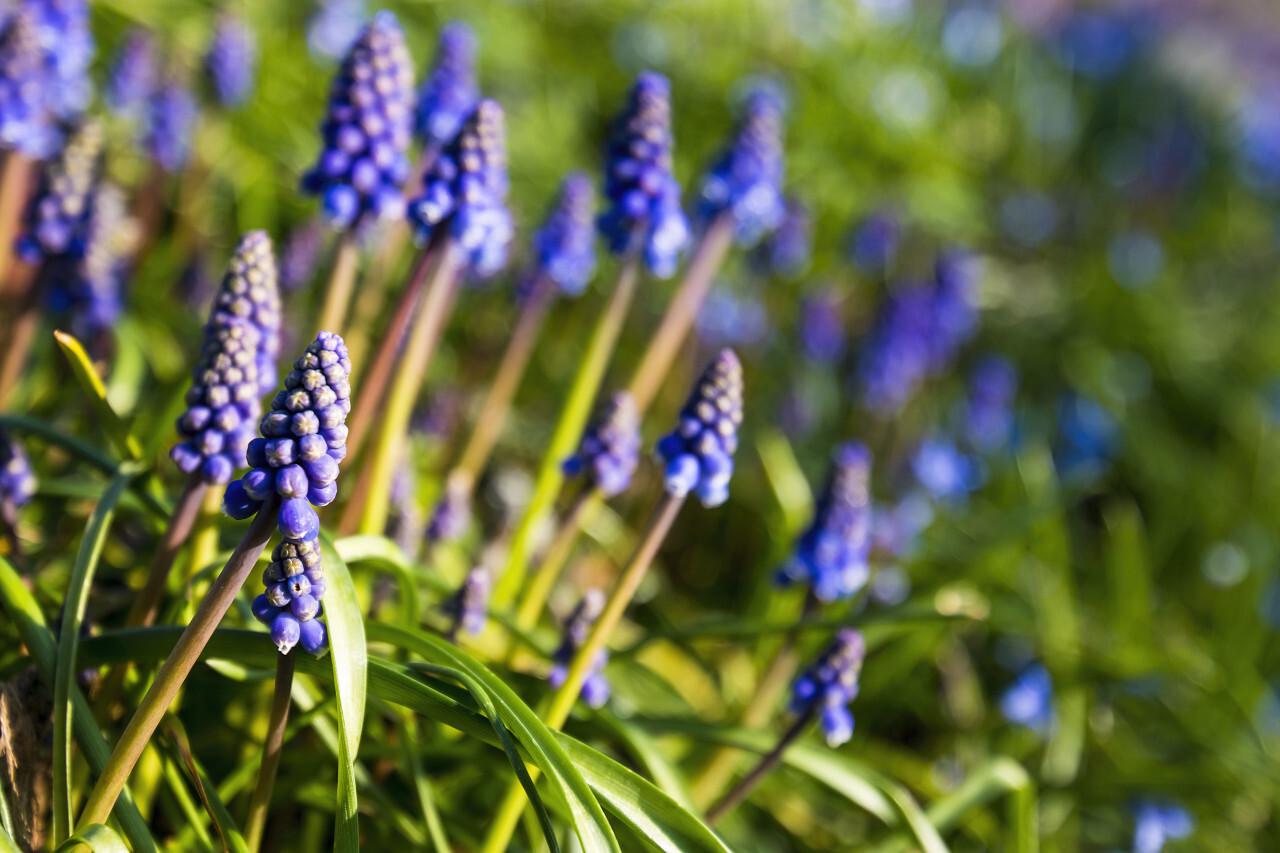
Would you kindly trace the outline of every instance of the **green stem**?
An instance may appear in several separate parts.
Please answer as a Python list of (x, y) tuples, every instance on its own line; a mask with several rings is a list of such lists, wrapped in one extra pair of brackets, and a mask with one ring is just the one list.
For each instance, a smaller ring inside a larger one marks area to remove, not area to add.
[(494, 590), (493, 601), (498, 608), (508, 604), (515, 598), (524, 581), (535, 535), (552, 507), (563, 483), (562, 463), (573, 451), (589, 419), (592, 405), (613, 352), (637, 285), (640, 259), (633, 252), (624, 261), (608, 305), (598, 320), (542, 462), (531, 499), (514, 533), (505, 568)]
[(690, 330), (732, 243), (733, 237), (732, 218), (727, 214), (722, 214), (712, 221), (693, 257), (677, 292), (653, 336), (634, 376), (629, 389), (635, 399), (638, 411), (642, 414), (646, 411), (664, 380)]
[(713, 825), (748, 797), (780, 762), (786, 750), (799, 736), (813, 719), (815, 714), (815, 709), (811, 707), (799, 716), (779, 740), (778, 744), (768, 753), (762, 757), (753, 769), (714, 805), (707, 811), (706, 820), (707, 825)]
[(434, 354), (441, 340), (455, 301), (463, 267), (463, 256), (451, 239), (443, 245), (438, 263), (428, 286), (412, 333), (407, 343), (402, 361), (389, 392), (385, 407), (381, 412), (378, 437), (368, 469), (369, 484), (361, 517), (360, 533), (381, 534), (385, 529), (394, 470), (401, 457), (401, 448), (419, 392), (426, 378)]
[(276, 524), (280, 499), (273, 495), (262, 507), (224, 568), (207, 593), (131, 719), (87, 800), (77, 824), (78, 828), (105, 821), (139, 757), (223, 617), (251, 572), (267, 543)]
[(325, 301), (319, 316), (318, 329), (341, 333), (345, 325), (348, 308), (354, 288), (358, 265), (358, 250), (353, 236), (348, 231), (341, 238), (326, 291)]
[[(571, 662), (564, 682), (552, 697), (550, 705), (543, 718), (549, 729), (558, 730), (564, 726), (592, 667), (634, 595), (684, 503), (684, 498), (665, 493), (653, 515), (639, 545), (621, 574), (605, 607), (582, 646), (578, 649)], [(501, 853), (507, 848), (528, 800), (519, 783), (514, 783), (509, 789), (488, 832), (481, 853)], [(529, 772), (536, 779), (536, 768)]]
[(245, 825), (245, 841), (250, 853), (257, 853), (260, 847), (265, 827), (266, 818), (281, 756), (290, 707), (292, 684), (297, 654), (292, 652), (278, 656), (270, 719), (257, 781), (250, 801), (249, 810)]

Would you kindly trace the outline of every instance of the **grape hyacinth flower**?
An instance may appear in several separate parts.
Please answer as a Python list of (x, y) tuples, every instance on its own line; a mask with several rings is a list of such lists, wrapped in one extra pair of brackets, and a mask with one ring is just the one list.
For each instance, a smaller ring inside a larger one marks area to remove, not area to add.
[(256, 34), (250, 25), (240, 17), (224, 11), (219, 16), (205, 60), (206, 68), (220, 101), (224, 106), (233, 107), (243, 104), (253, 92), (258, 62), (258, 47)]
[(413, 68), (400, 25), (393, 13), (381, 10), (363, 30), (347, 54), (331, 86), (327, 115), (320, 128), (325, 145), (315, 166), (302, 179), (303, 192), (321, 197), (324, 217), (332, 227), (365, 233), (379, 222), (399, 220), (404, 214), (404, 199), (399, 188), (409, 176), (410, 164), (406, 153), (412, 133), (413, 109)]
[(9, 512), (28, 503), (35, 493), (38, 483), (30, 464), (29, 458), (19, 443), (0, 428), (0, 509)]
[(818, 600), (826, 603), (850, 597), (862, 589), (870, 575), (869, 565), (871, 517), (870, 483), (871, 453), (865, 446), (856, 441), (839, 445), (833, 456), (831, 471), (810, 526), (797, 542), (794, 553), (781, 569), (778, 580), (783, 584), (807, 583)]
[(89, 75), (89, 67), (95, 50), (90, 26), (87, 0), (28, 0), (24, 7), (35, 12), (39, 42), (50, 77), (46, 93), (49, 108), (58, 122), (72, 122), (78, 119), (88, 106), (92, 91)]
[(1068, 394), (1058, 402), (1058, 435), (1054, 454), (1055, 462), (1062, 477), (1078, 480), (1091, 479), (1105, 473), (1121, 446), (1123, 437), (1119, 423), (1113, 414), (1096, 399), (1076, 394)]
[[(101, 183), (95, 192), (87, 228), (83, 258), (74, 264), (76, 268), (64, 290), (65, 308), (70, 311), (72, 332), (82, 340), (90, 341), (107, 332), (113, 327), (122, 310), (121, 288), (130, 257), (138, 245), (141, 236), (138, 222), (130, 216), (124, 193), (113, 184)], [(55, 303), (59, 300), (55, 289)]]
[(483, 632), (488, 620), (488, 606), (492, 588), (492, 574), (486, 566), (477, 566), (468, 573), (462, 585), (445, 605), (444, 612), (454, 620), (450, 632), (450, 638), (455, 639), (461, 630), (473, 636), (478, 636)]
[(596, 267), (594, 231), (594, 190), (589, 178), (583, 173), (572, 173), (564, 179), (558, 199), (541, 227), (533, 235), (532, 242), (535, 258), (534, 268), (525, 274), (522, 296), (527, 299), (533, 295), (532, 288), (550, 284), (563, 296), (576, 297), (586, 290)]
[(1008, 359), (995, 355), (989, 355), (982, 358), (975, 367), (970, 380), (970, 390), (965, 413), (965, 435), (970, 445), (981, 452), (990, 453), (1007, 446), (1012, 438), (1014, 427), (1013, 401), (1018, 385), (1018, 370)]
[(318, 0), (317, 9), (309, 20), (307, 34), (307, 44), (312, 55), (335, 60), (344, 57), (354, 43), (367, 17), (365, 0)]
[(318, 219), (313, 219), (294, 229), (287, 238), (280, 260), (280, 283), (287, 291), (296, 291), (311, 281), (315, 275), (319, 262), (324, 240), (323, 222)]
[(784, 169), (782, 135), (784, 105), (781, 96), (773, 87), (761, 85), (747, 96), (743, 117), (730, 144), (703, 179), (698, 205), (699, 225), (704, 228), (713, 219), (723, 213), (732, 217), (735, 237), (739, 244), (751, 246), (780, 225), (786, 213), (781, 191)]
[(848, 250), (853, 263), (861, 270), (868, 273), (881, 273), (890, 267), (896, 258), (902, 236), (902, 228), (898, 218), (893, 212), (887, 209), (872, 211), (856, 226), (851, 236)]
[(50, 113), (47, 90), (50, 85), (41, 49), (36, 12), (23, 5), (10, 14), (0, 35), (0, 146), (18, 151), (32, 158), (40, 159), (51, 153), (56, 141), (53, 119)]
[(470, 26), (461, 22), (452, 22), (441, 29), (434, 67), (422, 84), (418, 92), (415, 126), (415, 134), (424, 146), (438, 150), (448, 144), (459, 132), (463, 123), (474, 110), (480, 99), (480, 92), (475, 73), (476, 36)]
[[(569, 666), (579, 649), (585, 642), (592, 627), (605, 608), (606, 598), (602, 590), (592, 589), (586, 592), (564, 622), (562, 641), (553, 654), (553, 665), (548, 675), (549, 684), (553, 688), (559, 688), (567, 678)], [(593, 661), (581, 691), (581, 699), (588, 707), (599, 708), (607, 702), (611, 691), (610, 685), (603, 672), (609, 658), (607, 649), (602, 648)]]
[(415, 559), (419, 542), (424, 534), (424, 526), (422, 516), (417, 500), (417, 486), (415, 472), (410, 460), (406, 458), (405, 462), (397, 470), (391, 485), (392, 492), (391, 497), (392, 514), (388, 524), (388, 537), (392, 539), (410, 560)]
[(465, 533), (471, 522), (471, 490), (469, 486), (448, 483), (445, 488), (444, 495), (434, 508), (426, 526), (426, 539), (429, 544), (456, 541)]
[(962, 250), (950, 250), (940, 255), (936, 261), (932, 305), (932, 333), (929, 337), (929, 368), (934, 373), (943, 372), (952, 363), (959, 348), (975, 334), (978, 323), (978, 313), (976, 305), (976, 294), (978, 275), (978, 260), (971, 254)]
[(681, 187), (671, 171), (673, 142), (670, 112), (670, 84), (666, 77), (647, 70), (639, 75), (631, 91), (627, 106), (615, 121), (612, 133), (606, 148), (605, 193), (612, 207), (599, 218), (599, 227), (613, 253), (619, 256), (629, 251), (637, 241), (649, 270), (659, 278), (667, 278), (674, 274), (680, 255), (690, 240), (689, 226), (680, 202)]
[(911, 467), (916, 480), (936, 501), (951, 502), (962, 501), (981, 484), (983, 473), (977, 463), (957, 447), (954, 441), (941, 435), (933, 435), (922, 440), (911, 457)]
[(819, 365), (827, 365), (839, 360), (845, 351), (846, 339), (839, 294), (831, 288), (813, 294), (805, 298), (802, 304), (799, 326), (799, 335), (803, 353), (809, 362)]
[(1161, 853), (1167, 841), (1181, 840), (1190, 836), (1194, 830), (1194, 821), (1186, 809), (1177, 803), (1145, 801), (1137, 804), (1134, 810), (1135, 828), (1133, 844), (1133, 853)]
[(493, 99), (483, 99), (479, 103), (458, 134), (435, 161), (424, 178), (422, 195), (410, 204), (409, 213), (417, 228), (419, 240), (424, 242), (432, 238), (442, 226), (465, 255), (468, 270), (476, 278), (487, 278), (499, 272), (506, 264), (509, 247), (514, 235), (514, 225), (506, 203), (508, 187), (505, 120), (501, 106)]
[(270, 627), (271, 637), (283, 655), (300, 642), (305, 650), (314, 654), (324, 653), (326, 638), (324, 626), (316, 622), (324, 589), (318, 549), (319, 518), (312, 506), (326, 506), (336, 498), (339, 464), (346, 456), (346, 416), (350, 410), (350, 362), (345, 344), (340, 336), (322, 330), (297, 361), (272, 401), (272, 411), (261, 420), (261, 436), (248, 443), (247, 460), (253, 468), (227, 487), (222, 509), (232, 518), (243, 519), (254, 515), (274, 492), (281, 500), (276, 523), (285, 541), (276, 550), (276, 558), (264, 577), (268, 592), (254, 600), (254, 616)]
[(1048, 734), (1055, 720), (1052, 704), (1053, 688), (1051, 676), (1042, 665), (1035, 664), (1023, 670), (1001, 696), (999, 705), (1003, 716), (1012, 723), (1028, 728), (1043, 736)]
[(587, 482), (606, 498), (620, 494), (628, 488), (638, 464), (641, 443), (639, 414), (633, 397), (627, 391), (619, 391), (612, 395), (598, 420), (590, 426), (582, 438), (578, 451), (563, 463), (563, 472), (570, 477), (583, 476)]
[(156, 49), (153, 36), (148, 31), (141, 29), (132, 29), (119, 48), (111, 68), (105, 92), (106, 103), (114, 114), (135, 119), (142, 117), (149, 97), (155, 88), (158, 79)]
[(728, 489), (734, 466), (733, 458), (738, 442), (738, 431), (743, 415), (743, 383), (741, 362), (731, 349), (723, 349), (706, 369), (680, 413), (677, 428), (658, 442), (657, 452), (665, 464), (665, 490), (670, 496), (683, 497), (694, 491), (705, 507), (719, 506), (728, 498)]
[(89, 225), (93, 194), (103, 145), (102, 129), (96, 122), (86, 121), (72, 136), (59, 156), (45, 167), (40, 186), (26, 214), (25, 231), (17, 241), (16, 254), (26, 263), (36, 265), (46, 258), (68, 256), (77, 258), (83, 255)]
[(807, 271), (812, 260), (813, 240), (813, 227), (811, 210), (804, 202), (794, 197), (786, 197), (784, 201), (784, 210), (781, 220), (774, 231), (753, 249), (749, 257), (755, 269), (762, 274), (772, 274), (789, 277), (797, 277)]
[(934, 520), (937, 511), (927, 496), (919, 492), (912, 492), (895, 504), (882, 504), (873, 506), (871, 533), (873, 551), (895, 559), (907, 558), (918, 544), (921, 534)]
[(199, 111), (195, 98), (185, 84), (174, 79), (170, 79), (152, 94), (148, 105), (145, 138), (146, 149), (156, 164), (166, 173), (174, 174), (182, 170), (190, 155), (191, 141)]
[(847, 707), (858, 695), (860, 674), (866, 650), (864, 636), (854, 628), (838, 630), (833, 644), (795, 681), (790, 708), (796, 714), (816, 714), (828, 745), (834, 748), (848, 741), (854, 731), (854, 717)]
[(279, 293), (277, 268), (270, 237), (264, 230), (246, 232), (234, 253), (229, 270), (215, 298), (214, 312), (221, 320), (234, 318), (249, 322), (258, 333), (257, 367), (258, 395), (263, 395), (276, 388), (278, 379), (276, 364), (280, 349), (282, 311)]
[(265, 232), (255, 230), (245, 235), (234, 253), (204, 329), (204, 341), (187, 398), (188, 409), (176, 423), (183, 440), (171, 450), (171, 457), (186, 474), (198, 471), (206, 484), (227, 484), (236, 470), (245, 466), (245, 452), (260, 415), (259, 353), (264, 343), (263, 332), (253, 321), (253, 296), (262, 291), (250, 283), (270, 256), (270, 242)]

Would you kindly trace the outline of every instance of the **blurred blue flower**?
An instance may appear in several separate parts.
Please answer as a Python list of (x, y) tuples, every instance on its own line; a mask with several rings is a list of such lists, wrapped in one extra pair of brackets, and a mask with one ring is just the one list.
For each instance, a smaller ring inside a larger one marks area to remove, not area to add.
[(172, 77), (151, 95), (146, 116), (145, 141), (146, 147), (154, 162), (167, 173), (173, 174), (182, 170), (189, 157), (192, 138), (199, 112), (195, 98), (186, 86)]
[[(600, 589), (592, 589), (587, 591), (563, 623), (562, 640), (552, 656), (553, 665), (548, 675), (548, 681), (552, 688), (558, 688), (566, 681), (569, 666), (579, 650), (589, 637), (591, 629), (602, 613), (606, 604), (606, 597)], [(603, 672), (609, 658), (607, 648), (601, 648), (591, 665), (581, 690), (581, 698), (588, 707), (599, 708), (607, 702), (611, 691), (610, 685)]]
[(943, 24), (942, 39), (943, 51), (954, 64), (967, 67), (981, 67), (991, 64), (999, 56), (1004, 40), (1004, 28), (1000, 12), (991, 2), (968, 2), (952, 7), (948, 12)]
[(223, 105), (231, 107), (239, 106), (249, 98), (254, 88), (259, 56), (256, 33), (245, 20), (234, 14), (224, 11), (219, 15), (205, 60), (207, 69), (219, 99)]
[(885, 207), (867, 214), (853, 229), (848, 246), (849, 255), (855, 266), (867, 273), (881, 273), (891, 266), (896, 258), (902, 236), (902, 226), (896, 214)]
[(130, 30), (118, 49), (113, 62), (105, 91), (105, 102), (114, 114), (137, 120), (144, 118), (146, 106), (158, 80), (157, 53), (154, 38), (148, 29), (135, 28)]
[(1119, 284), (1127, 289), (1137, 291), (1150, 286), (1162, 271), (1164, 264), (1164, 251), (1160, 242), (1155, 236), (1145, 231), (1128, 231), (1115, 235), (1108, 247), (1108, 264), (1111, 274)]
[(935, 518), (935, 508), (927, 495), (914, 491), (893, 505), (878, 504), (873, 507), (871, 521), (871, 536), (874, 551), (896, 559), (908, 558), (918, 545), (920, 536)]
[(313, 218), (290, 231), (281, 254), (280, 267), (280, 283), (286, 290), (295, 291), (310, 283), (315, 275), (323, 248), (325, 232), (323, 220), (317, 218)]
[(16, 243), (15, 252), (27, 263), (37, 265), (46, 258), (64, 256), (80, 258), (84, 253), (103, 145), (103, 134), (99, 123), (89, 120), (73, 133), (60, 154), (46, 164), (42, 172), (40, 185), (26, 210), (23, 230)]
[(920, 442), (911, 458), (911, 467), (916, 480), (936, 501), (951, 502), (961, 502), (982, 483), (982, 470), (976, 461), (958, 449), (953, 440), (940, 436), (932, 436)]
[(1014, 415), (1013, 404), (1019, 381), (1017, 368), (1006, 358), (996, 355), (986, 355), (977, 362), (971, 375), (969, 395), (966, 404), (964, 422), (965, 435), (969, 444), (982, 453), (990, 453), (1006, 447), (1012, 438), (1014, 427)]
[(468, 573), (462, 585), (444, 605), (444, 612), (454, 620), (449, 634), (454, 639), (460, 631), (475, 636), (482, 634), (488, 621), (488, 611), (489, 601), (492, 590), (492, 573), (484, 566), (477, 566)]
[(1095, 79), (1111, 77), (1123, 69), (1133, 57), (1138, 47), (1138, 35), (1134, 20), (1120, 12), (1093, 9), (1073, 12), (1066, 20), (1057, 36), (1058, 57), (1066, 67), (1083, 76)]
[(700, 337), (709, 348), (717, 348), (726, 346), (741, 347), (751, 347), (759, 344), (767, 338), (771, 330), (767, 310), (758, 297), (750, 294), (738, 294), (727, 288), (721, 287), (713, 290), (698, 313), (696, 325)]
[(40, 46), (36, 15), (24, 6), (10, 14), (0, 35), (0, 144), (5, 148), (15, 149), (30, 157), (38, 159), (48, 156), (56, 146), (57, 135), (48, 102), (49, 75)]
[(732, 217), (735, 237), (740, 245), (750, 246), (780, 225), (786, 213), (781, 191), (784, 170), (783, 151), (783, 127), (784, 105), (781, 93), (772, 84), (757, 84), (746, 97), (743, 116), (730, 143), (703, 178), (698, 201), (698, 222), (702, 229), (723, 212)]
[(1051, 676), (1042, 665), (1033, 664), (1022, 671), (1001, 696), (999, 703), (1002, 715), (1011, 722), (1030, 729), (1043, 736), (1047, 735), (1053, 726), (1055, 718), (1053, 707), (1053, 685)]
[(480, 93), (475, 71), (476, 37), (471, 27), (462, 22), (452, 22), (441, 29), (434, 66), (418, 90), (415, 127), (415, 134), (425, 146), (438, 150), (454, 138), (479, 101)]
[(27, 455), (22, 446), (5, 431), (0, 428), (0, 512), (5, 520), (9, 521), (8, 515), (14, 510), (27, 504), (34, 495), (38, 485)]
[(844, 628), (837, 631), (833, 644), (795, 680), (790, 707), (793, 713), (816, 713), (827, 744), (834, 749), (849, 740), (854, 730), (854, 717), (847, 706), (858, 696), (860, 675), (866, 652), (864, 636), (856, 629)]
[(309, 20), (307, 34), (308, 47), (313, 55), (334, 60), (339, 59), (346, 55), (359, 36), (360, 31), (368, 16), (365, 0), (317, 0), (317, 8)]
[(825, 365), (838, 361), (845, 352), (846, 338), (839, 294), (831, 288), (806, 296), (802, 304), (798, 334), (804, 355), (811, 363)]
[(1099, 476), (1108, 469), (1122, 442), (1122, 434), (1116, 418), (1094, 398), (1069, 393), (1058, 402), (1058, 438), (1055, 449), (1055, 461), (1062, 477), (1086, 480)]
[(803, 201), (794, 197), (786, 197), (784, 201), (784, 211), (781, 223), (752, 250), (748, 257), (754, 269), (761, 274), (771, 274), (789, 277), (799, 276), (807, 271), (812, 260), (813, 240), (813, 227), (811, 211)]
[(575, 172), (564, 178), (557, 201), (541, 227), (535, 232), (532, 241), (536, 262), (533, 270), (526, 274), (526, 282), (532, 287), (544, 281), (554, 286), (562, 296), (576, 297), (586, 290), (596, 267), (594, 222), (595, 190), (586, 174)]
[(622, 493), (628, 488), (638, 464), (641, 440), (640, 433), (640, 416), (630, 392), (620, 391), (612, 395), (599, 417), (584, 433), (577, 452), (563, 463), (564, 474), (569, 477), (582, 476), (606, 498)]
[(1236, 110), (1235, 120), (1237, 128), (1236, 145), (1240, 174), (1254, 189), (1272, 190), (1280, 186), (1280, 90), (1270, 89), (1251, 92)]
[(1169, 802), (1154, 802), (1146, 801), (1136, 805), (1134, 809), (1135, 830), (1133, 844), (1133, 853), (1161, 853), (1167, 841), (1184, 839), (1190, 836), (1194, 829), (1194, 822), (1188, 811), (1177, 803)]

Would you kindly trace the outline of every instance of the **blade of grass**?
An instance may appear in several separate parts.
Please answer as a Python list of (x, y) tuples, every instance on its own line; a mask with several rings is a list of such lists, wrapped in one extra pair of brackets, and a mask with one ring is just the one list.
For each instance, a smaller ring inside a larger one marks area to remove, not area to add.
[(77, 832), (56, 848), (55, 853), (69, 853), (86, 846), (94, 853), (129, 853), (128, 849), (115, 831), (106, 825), (100, 824), (92, 824)]
[(61, 331), (54, 331), (54, 337), (67, 359), (75, 377), (85, 392), (99, 419), (100, 425), (120, 456), (136, 461), (143, 459), (141, 447), (130, 434), (127, 427), (108, 402), (106, 390), (87, 353), (76, 337)]

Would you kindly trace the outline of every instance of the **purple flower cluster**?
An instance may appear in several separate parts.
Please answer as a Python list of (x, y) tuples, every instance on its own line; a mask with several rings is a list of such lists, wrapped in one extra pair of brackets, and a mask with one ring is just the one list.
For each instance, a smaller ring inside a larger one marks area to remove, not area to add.
[(492, 588), (492, 574), (486, 566), (477, 566), (468, 573), (462, 585), (446, 603), (444, 609), (447, 615), (454, 619), (450, 634), (455, 637), (461, 630), (475, 637), (483, 632), (488, 620), (488, 606)]
[[(603, 612), (606, 602), (605, 594), (597, 588), (586, 592), (564, 622), (562, 641), (553, 654), (553, 666), (548, 675), (548, 681), (553, 688), (558, 688), (567, 680), (569, 666), (588, 637), (593, 626)], [(592, 662), (580, 694), (583, 701), (588, 707), (599, 708), (607, 702), (611, 692), (610, 684), (602, 672), (608, 661), (608, 651), (603, 647)]]
[(632, 395), (624, 390), (612, 395), (598, 420), (589, 427), (583, 436), (578, 451), (563, 463), (564, 474), (571, 477), (582, 476), (606, 498), (622, 493), (628, 488), (638, 465), (641, 441), (639, 413)]
[(1017, 369), (1008, 359), (995, 355), (987, 355), (978, 362), (971, 375), (969, 396), (966, 405), (964, 430), (969, 444), (980, 452), (989, 453), (1006, 447), (1012, 438), (1014, 427), (1013, 403), (1019, 382)]
[(854, 717), (847, 707), (858, 695), (860, 674), (866, 650), (864, 636), (856, 629), (840, 629), (833, 643), (795, 682), (790, 707), (794, 714), (816, 712), (827, 743), (833, 749), (848, 741), (854, 731)]
[(784, 210), (781, 220), (774, 231), (770, 234), (751, 252), (750, 259), (754, 268), (761, 273), (793, 277), (801, 275), (808, 270), (812, 259), (813, 241), (813, 226), (811, 210), (804, 202), (794, 197), (786, 197), (784, 201)]
[(971, 266), (963, 255), (949, 255), (939, 260), (934, 283), (901, 284), (891, 292), (881, 309), (862, 355), (859, 370), (864, 400), (872, 410), (882, 415), (890, 415), (901, 409), (925, 380), (947, 368), (961, 345), (971, 337), (976, 327), (977, 311), (974, 301)]
[(346, 55), (358, 36), (359, 31), (367, 17), (365, 0), (318, 0), (316, 10), (308, 22), (307, 39), (308, 47), (313, 55), (337, 60)]
[(839, 294), (833, 289), (826, 289), (806, 297), (802, 303), (799, 327), (799, 334), (802, 350), (807, 360), (814, 364), (825, 365), (838, 361), (845, 351), (846, 337)]
[(302, 178), (303, 192), (321, 197), (324, 216), (333, 227), (365, 232), (380, 221), (396, 221), (404, 215), (404, 200), (400, 187), (409, 176), (410, 166), (406, 152), (412, 135), (413, 109), (413, 77), (412, 64), (399, 23), (393, 13), (382, 11), (365, 27), (349, 51), (331, 87), (327, 115), (321, 127), (325, 145), (315, 166)]
[(141, 238), (138, 222), (129, 215), (127, 202), (123, 192), (113, 184), (101, 183), (94, 194), (86, 232), (83, 256), (71, 278), (68, 308), (72, 316), (71, 322), (73, 333), (83, 340), (90, 341), (111, 329), (122, 310), (121, 286), (129, 261)]
[(829, 476), (810, 526), (797, 542), (794, 553), (781, 569), (779, 579), (783, 584), (808, 583), (819, 601), (828, 602), (848, 598), (862, 589), (870, 575), (869, 563), (871, 520), (872, 512), (870, 494), (871, 454), (865, 446), (855, 441), (840, 445), (835, 451)]
[(572, 173), (564, 179), (558, 199), (541, 227), (533, 234), (532, 245), (536, 258), (534, 267), (526, 276), (526, 283), (531, 287), (543, 286), (544, 282), (553, 285), (561, 295), (572, 297), (580, 295), (590, 282), (596, 266), (594, 223), (594, 189), (589, 178), (581, 173)]
[(1047, 735), (1054, 721), (1052, 679), (1047, 670), (1040, 664), (1033, 664), (1022, 671), (1001, 696), (999, 703), (1002, 715), (1011, 722), (1030, 729), (1042, 735)]
[(42, 158), (50, 153), (55, 145), (55, 135), (48, 102), (48, 73), (40, 47), (37, 18), (33, 10), (24, 5), (10, 14), (0, 35), (0, 146), (17, 150), (31, 157)]
[(224, 11), (218, 18), (205, 60), (206, 69), (221, 103), (230, 107), (239, 106), (247, 100), (253, 91), (259, 56), (256, 33), (248, 23), (237, 15)]
[(702, 227), (723, 213), (732, 218), (735, 237), (740, 244), (751, 245), (782, 224), (786, 211), (781, 191), (784, 169), (782, 136), (784, 108), (781, 96), (771, 86), (758, 86), (747, 96), (743, 118), (731, 142), (703, 179), (698, 205), (698, 218)]
[(257, 360), (258, 396), (264, 395), (275, 389), (278, 379), (276, 364), (280, 350), (281, 310), (277, 268), (269, 236), (264, 231), (253, 231), (245, 234), (233, 255), (230, 268), (215, 298), (214, 312), (250, 323), (259, 335)]
[(440, 30), (438, 47), (434, 67), (419, 89), (415, 126), (416, 135), (426, 147), (440, 150), (457, 135), (466, 119), (474, 110), (480, 99), (480, 90), (476, 80), (475, 63), (477, 40), (471, 27), (461, 22), (452, 22)]
[(672, 172), (673, 141), (670, 111), (670, 84), (666, 77), (654, 72), (642, 72), (631, 90), (627, 106), (615, 121), (613, 130), (606, 148), (605, 191), (611, 206), (599, 219), (599, 226), (612, 252), (620, 255), (637, 248), (642, 251), (649, 270), (662, 279), (674, 274), (680, 255), (690, 240), (689, 225), (681, 206), (679, 184)]
[(886, 208), (870, 212), (854, 229), (848, 247), (849, 255), (855, 266), (867, 273), (880, 273), (889, 268), (895, 259), (902, 239), (902, 226), (896, 214)]
[[(274, 288), (274, 276), (266, 272), (274, 266), (269, 238), (263, 230), (244, 234), (234, 253), (204, 329), (204, 341), (186, 399), (188, 408), (176, 423), (183, 440), (172, 449), (171, 457), (182, 471), (189, 473), (199, 471), (204, 483), (228, 484), (237, 469), (245, 467), (246, 449), (260, 415), (259, 352), (265, 342), (262, 331), (253, 321), (255, 296), (261, 300), (267, 287)], [(268, 285), (255, 286), (252, 281), (267, 281)]]
[(506, 203), (508, 187), (505, 120), (501, 106), (491, 98), (480, 101), (455, 138), (437, 158), (424, 178), (422, 195), (410, 204), (409, 214), (417, 226), (419, 238), (424, 241), (432, 237), (442, 226), (466, 255), (469, 272), (475, 277), (486, 278), (496, 274), (506, 265), (509, 247), (514, 235), (514, 225)]
[(241, 519), (253, 516), (274, 493), (282, 499), (276, 521), (284, 541), (276, 550), (276, 560), (263, 578), (269, 589), (254, 602), (254, 615), (271, 629), (272, 639), (283, 654), (300, 641), (308, 652), (321, 653), (325, 643), (324, 626), (309, 625), (319, 614), (324, 587), (319, 555), (319, 519), (312, 505), (324, 506), (336, 499), (339, 464), (346, 456), (346, 417), (350, 410), (350, 362), (345, 344), (340, 336), (322, 330), (297, 361), (272, 401), (272, 411), (261, 420), (261, 436), (248, 443), (247, 460), (252, 469), (227, 487), (222, 509), (231, 517)]
[(59, 156), (46, 165), (40, 186), (26, 214), (24, 234), (17, 240), (16, 253), (26, 262), (34, 265), (46, 258), (67, 256), (77, 258), (83, 256), (87, 238), (95, 184), (103, 146), (102, 128), (95, 121), (86, 121), (73, 134)]
[(721, 505), (728, 497), (728, 490), (734, 467), (733, 456), (738, 446), (738, 431), (743, 415), (743, 380), (741, 362), (731, 349), (723, 349), (707, 367), (681, 412), (676, 429), (658, 442), (657, 452), (665, 464), (665, 489), (668, 494), (679, 497), (695, 492), (705, 507)]
[(199, 111), (195, 97), (178, 74), (173, 76), (151, 94), (148, 105), (144, 140), (146, 148), (152, 158), (165, 172), (173, 174), (182, 170), (190, 155), (191, 141)]
[(20, 444), (4, 431), (0, 429), (0, 506), (16, 508), (27, 504), (37, 489), (38, 483), (26, 454)]
[(983, 472), (977, 461), (959, 449), (954, 441), (940, 433), (923, 438), (911, 457), (911, 468), (916, 479), (934, 500), (948, 502), (961, 502), (982, 483)]
[(49, 75), (46, 93), (48, 106), (57, 122), (75, 121), (88, 106), (92, 91), (88, 70), (95, 52), (90, 26), (87, 0), (25, 0), (23, 7), (34, 12), (39, 43)]
[(130, 118), (140, 118), (150, 95), (154, 91), (158, 77), (155, 41), (150, 32), (142, 29), (132, 29), (120, 46), (112, 64), (105, 93), (106, 104), (115, 114)]
[(456, 481), (446, 483), (443, 495), (434, 508), (426, 526), (425, 536), (428, 543), (433, 544), (455, 541), (465, 533), (471, 522), (471, 489), (469, 484)]

